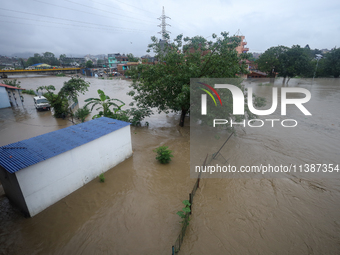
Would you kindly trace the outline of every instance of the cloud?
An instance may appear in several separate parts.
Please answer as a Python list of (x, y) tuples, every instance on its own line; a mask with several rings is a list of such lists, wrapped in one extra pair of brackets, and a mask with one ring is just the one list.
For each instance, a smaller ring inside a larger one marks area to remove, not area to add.
[(161, 20), (156, 19), (162, 15), (162, 7), (165, 6), (165, 14), (171, 18), (165, 21), (172, 26), (167, 27), (173, 38), (182, 32), (186, 36), (201, 35), (207, 37), (214, 33), (218, 34), (222, 31), (226, 31), (233, 35), (240, 29), (246, 40), (251, 51), (264, 51), (273, 46), (281, 45), (290, 46), (297, 44), (304, 46), (308, 44), (313, 48), (332, 48), (340, 41), (339, 24), (340, 18), (338, 14), (340, 5), (337, 1), (320, 1), (299, 2), (288, 0), (271, 1), (267, 0), (254, 2), (254, 1), (191, 0), (183, 1), (176, 0), (158, 1), (153, 0), (124, 2), (119, 0), (35, 0), (29, 1), (16, 0), (4, 2), (0, 8), (0, 32), (3, 36), (0, 44), (1, 50), (0, 54), (5, 55), (21, 52), (53, 52), (57, 57), (61, 54), (84, 54), (132, 53), (138, 56), (144, 55), (152, 35), (159, 36)]

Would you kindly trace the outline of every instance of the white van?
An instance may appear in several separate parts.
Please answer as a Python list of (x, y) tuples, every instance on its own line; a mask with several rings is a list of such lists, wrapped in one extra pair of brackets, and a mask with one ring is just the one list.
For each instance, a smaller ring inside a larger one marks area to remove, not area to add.
[(36, 96), (38, 97), (34, 97), (34, 104), (36, 109), (39, 110), (50, 110), (51, 105), (50, 104), (47, 99), (43, 96)]

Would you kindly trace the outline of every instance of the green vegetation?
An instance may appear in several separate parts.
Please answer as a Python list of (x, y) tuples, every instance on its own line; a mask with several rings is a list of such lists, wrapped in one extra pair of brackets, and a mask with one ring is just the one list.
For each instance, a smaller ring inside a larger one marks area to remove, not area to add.
[(90, 60), (88, 60), (85, 64), (86, 67), (88, 68), (92, 68), (93, 66), (93, 62)]
[(4, 80), (3, 79), (2, 83), (8, 85), (13, 86), (19, 88), (21, 88), (20, 83), (22, 82), (18, 81), (16, 80), (18, 79), (10, 80), (6, 80), (8, 79)]
[[(111, 98), (102, 91), (103, 90), (98, 89), (99, 98), (89, 98), (85, 100), (86, 104), (85, 106), (92, 105), (91, 111), (97, 106), (96, 110), (100, 110), (98, 114), (94, 115), (93, 118), (98, 118), (103, 116), (132, 123), (132, 125), (139, 126), (141, 125), (141, 121), (146, 117), (151, 115), (152, 111), (148, 108), (138, 108), (140, 109), (133, 108), (126, 110), (122, 110), (122, 107), (125, 106), (125, 103), (119, 99)], [(134, 106), (131, 103), (130, 106)]]
[(56, 58), (54, 54), (50, 52), (46, 52), (41, 55), (37, 53), (35, 53), (33, 57), (28, 58), (28, 59), (24, 65), (27, 67), (35, 64), (42, 63), (48, 64), (52, 66), (58, 66), (60, 65), (60, 61)]
[(135, 56), (131, 53), (129, 53), (128, 55), (127, 53), (128, 61), (131, 62), (138, 62), (139, 60), (139, 58), (137, 57), (133, 57)]
[[(184, 200), (184, 201), (181, 202), (186, 206), (183, 209), (182, 207), (182, 211), (178, 211), (176, 214), (180, 216), (182, 220), (180, 223), (187, 223), (185, 224), (189, 225), (189, 221), (190, 221), (189, 217), (186, 216), (191, 212), (190, 207), (191, 204), (190, 203), (188, 200)], [(187, 218), (187, 221), (186, 219)]]
[(170, 163), (172, 156), (173, 158), (172, 151), (168, 149), (168, 146), (161, 146), (156, 149), (153, 151), (157, 153), (156, 159), (161, 163), (164, 164)]
[[(148, 108), (134, 108), (134, 107), (125, 111), (127, 115), (128, 117), (129, 115), (129, 122), (134, 126), (141, 126), (141, 121), (146, 117), (150, 116), (152, 113), (152, 111)], [(149, 124), (147, 121), (144, 125), (149, 126)], [(132, 107), (132, 104), (131, 105)]]
[(65, 77), (66, 76), (65, 73), (59, 73), (55, 75), (58, 77)]
[(320, 74), (325, 77), (330, 76), (335, 78), (339, 78), (340, 74), (340, 48), (336, 49), (336, 47), (329, 52), (325, 54), (324, 58), (319, 61), (322, 63), (319, 63), (321, 67), (320, 69), (320, 73), (316, 75), (319, 76), (320, 76)]
[(55, 88), (53, 85), (45, 86), (41, 86), (36, 90), (45, 90), (47, 91), (44, 95), (50, 103), (54, 110), (54, 116), (58, 118), (63, 118), (69, 116), (73, 117), (73, 112), (69, 107), (70, 102), (77, 102), (77, 97), (79, 93), (84, 94), (88, 89), (90, 83), (79, 77), (72, 77), (69, 81), (65, 82), (58, 94), (54, 94)]
[(103, 173), (99, 175), (99, 181), (101, 182), (105, 182), (105, 178)]
[(89, 98), (84, 101), (87, 102), (85, 106), (92, 105), (91, 110), (92, 111), (96, 105), (97, 106), (99, 107), (95, 110), (100, 110), (98, 114), (94, 115), (93, 118), (106, 117), (112, 118), (125, 121), (128, 121), (128, 117), (125, 112), (121, 109), (125, 104), (124, 102), (118, 99), (112, 98), (105, 94), (102, 90), (98, 89), (97, 91), (99, 96), (99, 98)]
[[(307, 44), (306, 47), (302, 48), (298, 45), (293, 45), (291, 48), (284, 46), (271, 47), (264, 52), (256, 61), (259, 70), (267, 73), (269, 77), (274, 77), (277, 75), (284, 78), (283, 82), (284, 84), (287, 78), (287, 84), (290, 78), (298, 78), (325, 77), (332, 77), (336, 78), (340, 76), (340, 49), (335, 48), (325, 54), (324, 54), (318, 49), (311, 50)], [(316, 54), (322, 57), (317, 59)]]
[[(152, 42), (148, 47), (156, 54), (158, 61), (155, 65), (138, 65), (136, 69), (125, 73), (133, 78), (133, 83), (131, 87), (133, 90), (129, 93), (137, 103), (137, 107), (154, 107), (158, 109), (158, 112), (181, 112), (180, 122), (180, 126), (184, 126), (184, 120), (186, 115), (190, 110), (190, 78), (235, 78), (242, 73), (247, 73), (245, 61), (250, 55), (244, 54), (238, 55), (235, 49), (240, 43), (239, 37), (229, 37), (227, 32), (222, 32), (220, 38), (215, 34), (211, 35), (213, 40), (209, 41), (202, 36), (196, 36), (191, 38), (180, 35), (175, 38), (172, 43), (160, 44), (158, 39), (153, 35)], [(227, 101), (230, 105), (233, 101)]]
[(29, 90), (23, 90), (22, 93), (32, 95), (36, 95), (35, 91), (31, 89)]
[(75, 117), (81, 120), (82, 124), (85, 121), (86, 117), (90, 114), (90, 110), (86, 107), (88, 106), (84, 106), (84, 107), (77, 109), (77, 111), (75, 113)]

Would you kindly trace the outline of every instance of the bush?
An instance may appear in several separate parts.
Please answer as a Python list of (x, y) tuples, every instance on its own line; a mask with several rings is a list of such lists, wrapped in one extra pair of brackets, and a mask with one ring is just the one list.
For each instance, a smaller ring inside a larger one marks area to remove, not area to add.
[(161, 146), (154, 150), (157, 154), (156, 158), (160, 163), (165, 164), (169, 163), (171, 161), (171, 157), (173, 157), (172, 152), (172, 151), (168, 149), (168, 146)]
[(182, 207), (182, 211), (178, 211), (176, 214), (181, 217), (182, 221), (179, 223), (187, 223), (185, 224), (189, 225), (189, 220), (190, 222), (189, 216), (187, 219), (187, 213), (188, 215), (191, 211), (190, 206), (191, 205), (189, 201), (188, 200), (185, 200), (181, 202), (186, 206), (183, 209)]
[(145, 117), (149, 117), (152, 113), (152, 111), (148, 108), (132, 108), (127, 110), (126, 111), (127, 115), (131, 116), (130, 117), (130, 119), (128, 121), (134, 126), (141, 126), (141, 122)]
[(86, 107), (88, 106), (84, 106), (83, 108), (79, 108), (75, 113), (75, 117), (81, 120), (82, 124), (85, 121), (86, 117), (90, 114), (90, 110)]
[(105, 182), (105, 178), (103, 173), (99, 175), (99, 181), (101, 182)]
[(32, 95), (36, 95), (35, 91), (31, 89), (29, 90), (23, 90), (22, 93)]

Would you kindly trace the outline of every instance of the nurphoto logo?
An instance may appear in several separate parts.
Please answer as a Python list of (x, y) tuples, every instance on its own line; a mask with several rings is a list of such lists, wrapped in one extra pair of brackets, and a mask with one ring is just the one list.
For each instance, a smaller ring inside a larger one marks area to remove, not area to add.
[[(287, 104), (295, 105), (304, 115), (313, 115), (302, 105), (311, 99), (311, 95), (310, 91), (304, 88), (290, 87), (283, 87), (281, 90), (281, 115), (284, 116), (287, 114)], [(220, 97), (215, 89), (227, 89), (231, 92), (233, 100), (233, 115), (245, 115), (245, 98), (243, 92), (239, 87), (229, 84), (215, 84), (214, 88), (206, 83), (199, 82), (214, 93), (220, 102), (221, 108), (223, 105)], [(247, 104), (249, 111), (256, 115), (263, 116), (274, 113), (278, 105), (278, 88), (274, 87), (272, 89), (272, 104), (269, 109), (263, 110), (255, 109), (253, 102), (253, 88), (249, 87), (248, 88)], [(273, 128), (275, 122), (280, 121), (283, 127), (293, 127), (297, 126), (297, 121), (293, 119), (286, 119), (282, 120), (278, 119), (252, 119), (247, 121), (249, 127), (262, 127), (265, 122), (271, 122)], [(201, 115), (207, 115), (207, 95), (208, 94), (213, 99), (216, 107), (217, 105), (216, 100), (211, 92), (203, 88), (199, 88), (207, 93), (205, 94), (201, 94)], [(231, 119), (213, 119), (213, 127), (230, 123), (231, 126), (238, 125), (246, 126), (246, 119), (240, 122), (236, 122)], [(287, 98), (287, 93), (300, 93), (306, 96), (302, 98)], [(287, 122), (293, 122), (293, 124), (288, 125)]]

